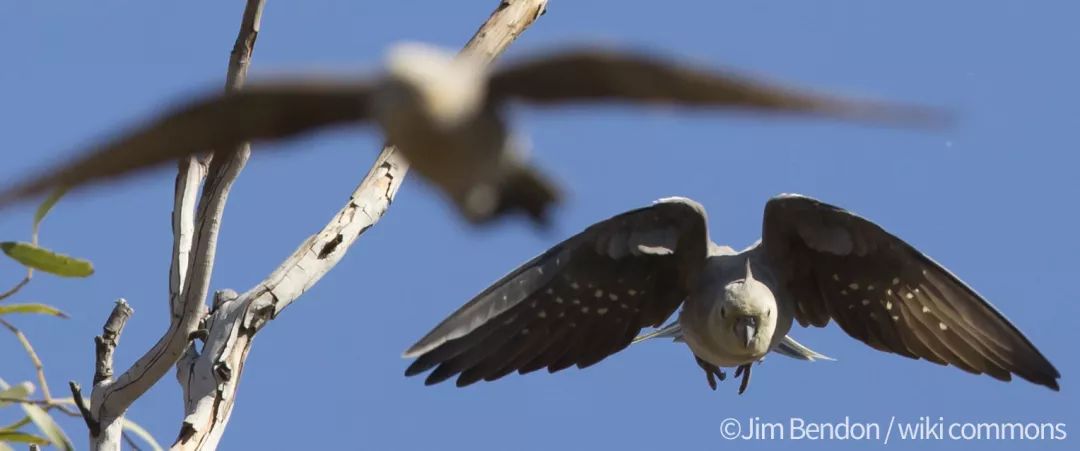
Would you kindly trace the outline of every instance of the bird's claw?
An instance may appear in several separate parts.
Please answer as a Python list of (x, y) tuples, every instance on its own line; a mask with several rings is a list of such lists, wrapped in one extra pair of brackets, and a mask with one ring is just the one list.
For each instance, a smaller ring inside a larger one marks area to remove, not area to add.
[(738, 393), (741, 395), (745, 392), (748, 386), (750, 379), (752, 367), (752, 363), (741, 365), (735, 370), (734, 377), (742, 377)]
[(711, 389), (715, 391), (717, 388), (717, 378), (720, 381), (724, 381), (727, 375), (724, 371), (717, 369), (711, 371), (706, 369), (707, 380), (709, 385)]
[[(707, 377), (707, 381), (711, 389), (715, 391), (717, 388), (717, 378), (721, 381), (725, 380), (727, 376), (725, 372), (718, 367), (700, 358), (695, 356), (698, 364), (705, 372)], [(753, 362), (741, 365), (736, 368), (734, 375), (737, 378), (742, 377), (738, 393), (741, 395), (748, 389)]]
[(715, 391), (717, 388), (717, 378), (721, 381), (725, 380), (727, 376), (726, 373), (717, 366), (707, 362), (700, 358), (697, 358), (698, 365), (705, 371), (707, 378), (707, 382), (711, 389)]

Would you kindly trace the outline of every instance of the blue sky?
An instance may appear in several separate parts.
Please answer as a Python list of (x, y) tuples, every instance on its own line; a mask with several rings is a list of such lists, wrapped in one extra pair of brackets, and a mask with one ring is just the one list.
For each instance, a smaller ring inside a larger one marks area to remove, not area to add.
[[(988, 449), (1072, 448), (1080, 421), (1072, 376), (1080, 370), (1075, 347), (1080, 310), (1074, 280), (1080, 272), (1077, 130), (1080, 124), (1078, 3), (1066, 1), (1021, 2), (711, 1), (636, 2), (551, 0), (548, 12), (510, 48), (509, 56), (575, 42), (600, 42), (641, 47), (815, 88), (946, 107), (961, 119), (947, 131), (923, 132), (793, 118), (767, 120), (735, 115), (610, 109), (514, 110), (514, 123), (531, 138), (535, 160), (570, 190), (549, 234), (518, 220), (481, 230), (470, 229), (415, 178), (407, 181), (387, 217), (356, 244), (337, 268), (258, 336), (222, 446), (228, 449), (326, 447), (354, 449), (672, 449), (875, 448), (882, 443), (802, 441), (724, 441), (720, 426), (725, 417), (785, 422), (794, 416), (813, 422), (912, 422), (925, 415), (951, 422), (1064, 422), (1067, 441), (891, 441), (889, 449), (942, 449), (975, 445)], [(763, 202), (780, 192), (800, 192), (853, 210), (882, 225), (941, 262), (986, 296), (1042, 350), (1064, 375), (1059, 394), (1025, 382), (1005, 383), (877, 352), (844, 335), (837, 327), (793, 330), (794, 337), (839, 361), (809, 364), (773, 356), (757, 369), (748, 393), (740, 397), (730, 380), (712, 393), (685, 346), (657, 342), (634, 347), (586, 370), (516, 376), (463, 389), (404, 378), (401, 352), (444, 316), (519, 263), (597, 220), (671, 194), (693, 197), (709, 208), (713, 239), (740, 248), (758, 239)], [(0, 109), (1, 181), (62, 159), (193, 90), (221, 84), (244, 2), (31, 2), (0, 0)], [(115, 298), (126, 297), (136, 310), (123, 335), (116, 363), (124, 369), (156, 340), (165, 327), (172, 172), (163, 171), (121, 185), (75, 194), (63, 201), (44, 226), (43, 244), (94, 260), (98, 274), (84, 281), (39, 277), (16, 300), (52, 302), (73, 316), (69, 320), (18, 318), (44, 358), (53, 390), (62, 394), (68, 378), (90, 385), (93, 341)], [(272, 147), (288, 151), (256, 154), (233, 191), (223, 226), (213, 287), (247, 290), (336, 212), (375, 156), (381, 139), (370, 129), (328, 133)], [(268, 2), (251, 77), (313, 70), (348, 72), (372, 68), (390, 43), (410, 39), (459, 48), (489, 14), (495, 0)], [(182, 415), (179, 389), (171, 373), (129, 412), (166, 444), (176, 436)], [(32, 370), (12, 337), (1, 337), (2, 376), (9, 381), (32, 379)], [(27, 238), (32, 205), (0, 215), (0, 239)], [(0, 260), (0, 284), (15, 283), (21, 269)], [(65, 420), (67, 431), (83, 445), (82, 423)]]

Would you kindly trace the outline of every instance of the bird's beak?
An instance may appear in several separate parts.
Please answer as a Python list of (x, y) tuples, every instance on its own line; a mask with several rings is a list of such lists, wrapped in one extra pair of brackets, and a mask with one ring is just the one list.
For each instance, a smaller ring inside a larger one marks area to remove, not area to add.
[(748, 316), (742, 316), (737, 318), (735, 324), (735, 332), (744, 342), (746, 347), (749, 348), (754, 338), (755, 338), (758, 325), (758, 320), (756, 317)]

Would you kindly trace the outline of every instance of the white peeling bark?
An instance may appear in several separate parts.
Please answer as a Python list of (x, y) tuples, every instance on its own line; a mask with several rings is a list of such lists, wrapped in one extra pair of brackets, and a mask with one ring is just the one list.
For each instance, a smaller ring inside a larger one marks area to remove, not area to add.
[[(255, 334), (333, 268), (359, 236), (378, 221), (390, 206), (408, 170), (408, 164), (392, 146), (386, 146), (366, 176), (352, 194), (348, 202), (320, 232), (310, 237), (266, 279), (242, 295), (229, 291), (219, 292), (205, 324), (208, 336), (200, 353), (190, 348), (177, 366), (177, 376), (183, 388), (186, 415), (177, 440), (171, 448), (175, 450), (204, 450), (215, 449), (228, 423), (241, 374)], [(544, 12), (548, 0), (504, 0), (463, 49), (491, 61)]]
[(113, 382), (113, 356), (123, 329), (133, 312), (124, 299), (119, 299), (103, 327), (103, 333), (95, 338), (95, 368), (93, 392), (90, 404), (87, 404), (77, 383), (73, 381), (69, 382), (74, 401), (88, 427), (91, 450), (119, 450), (123, 439), (123, 411), (118, 415), (107, 417), (107, 421), (100, 421), (103, 417), (99, 407), (103, 405), (100, 397)]
[(234, 292), (220, 291), (205, 325), (209, 335), (199, 354), (192, 348), (177, 366), (177, 376), (183, 388), (186, 416), (173, 449), (190, 450), (214, 450), (226, 426), (234, 404), (237, 385), (254, 336), (265, 324), (317, 282), (341, 259), (348, 247), (366, 230), (376, 223), (387, 210), (403, 180), (408, 167), (400, 154), (389, 147), (357, 189), (350, 201), (334, 217), (320, 233), (309, 238), (265, 280), (239, 297)]
[[(169, 280), (170, 326), (159, 341), (130, 368), (114, 380), (110, 378), (95, 382), (88, 409), (87, 422), (90, 427), (90, 448), (96, 450), (120, 450), (123, 415), (131, 404), (161, 379), (185, 353), (207, 312), (205, 300), (214, 261), (218, 231), (230, 188), (246, 162), (251, 149), (245, 144), (239, 149), (208, 164), (195, 157), (180, 161), (176, 184), (172, 222), (174, 238)], [(225, 90), (236, 90), (243, 84), (259, 28), (264, 0), (247, 0), (239, 34), (230, 58)], [(200, 184), (205, 176), (206, 180), (196, 214), (195, 202)]]
[[(265, 280), (241, 296), (231, 290), (219, 291), (209, 312), (205, 301), (214, 262), (218, 232), (229, 191), (251, 154), (248, 144), (218, 157), (188, 158), (179, 162), (172, 219), (174, 240), (169, 279), (170, 326), (160, 340), (128, 370), (113, 380), (110, 362), (108, 375), (97, 374), (90, 401), (87, 405), (74, 381), (71, 388), (89, 428), (91, 450), (119, 450), (122, 439), (122, 419), (125, 411), (175, 364), (184, 395), (185, 418), (173, 449), (194, 450), (215, 449), (228, 423), (241, 373), (255, 334), (331, 270), (360, 235), (380, 220), (391, 204), (408, 170), (408, 164), (392, 146), (385, 147), (341, 211), (317, 234), (310, 237)], [(464, 48), (490, 62), (543, 13), (548, 0), (503, 0)], [(243, 84), (261, 19), (264, 0), (247, 0), (241, 27), (230, 61), (225, 90), (236, 90)], [(190, 345), (194, 337), (206, 341), (200, 352)], [(116, 344), (114, 340), (107, 349), (110, 357)], [(106, 355), (99, 346), (99, 361)]]
[(199, 188), (205, 178), (208, 163), (202, 163), (198, 157), (188, 157), (179, 162), (175, 190), (174, 207), (172, 215), (173, 241), (172, 259), (170, 263), (169, 293), (171, 316), (180, 316), (183, 309), (182, 296), (184, 282), (188, 267), (194, 233), (194, 211)]

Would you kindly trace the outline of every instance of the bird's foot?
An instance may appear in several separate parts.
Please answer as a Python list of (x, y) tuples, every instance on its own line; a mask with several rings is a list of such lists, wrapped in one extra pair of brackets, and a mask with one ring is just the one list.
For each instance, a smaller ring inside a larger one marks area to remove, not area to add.
[(726, 373), (717, 366), (707, 362), (700, 358), (695, 356), (698, 364), (705, 372), (707, 377), (707, 381), (711, 389), (715, 391), (717, 388), (717, 378), (721, 381), (726, 380)]
[(742, 377), (738, 393), (741, 395), (745, 392), (748, 386), (750, 379), (752, 366), (753, 362), (747, 364), (741, 365), (737, 368), (734, 374), (734, 378)]

